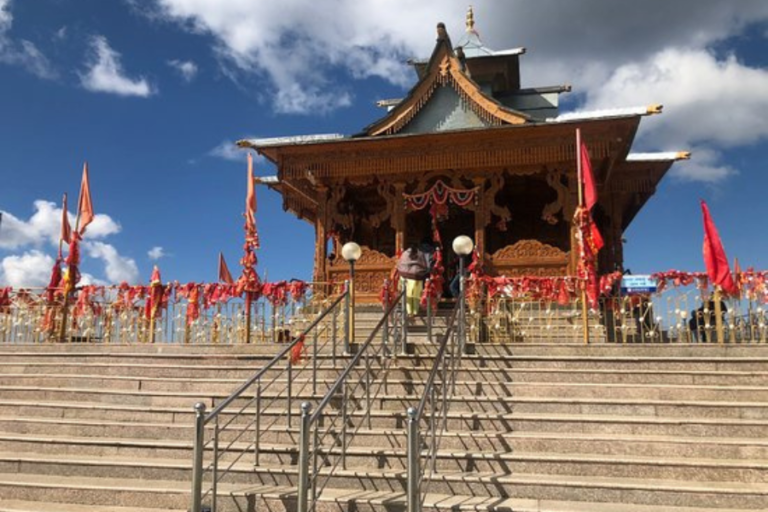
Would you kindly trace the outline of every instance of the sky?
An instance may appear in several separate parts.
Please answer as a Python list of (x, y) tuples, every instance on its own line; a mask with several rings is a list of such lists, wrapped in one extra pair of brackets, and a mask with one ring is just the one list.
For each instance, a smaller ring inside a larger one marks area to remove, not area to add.
[[(246, 166), (244, 153), (233, 146), (237, 139), (324, 133), (353, 134), (383, 115), (375, 101), (403, 96), (417, 79), (405, 61), (430, 55), (435, 43), (435, 25), (442, 20), (456, 42), (463, 32), (467, 2), (448, 0), (278, 0), (0, 0), (0, 285), (37, 286), (46, 284), (57, 248), (62, 193), (68, 193), (72, 222), (83, 163), (88, 160), (96, 220), (88, 229), (83, 246), (84, 283), (148, 282), (153, 264), (160, 267), (164, 280), (215, 281), (218, 252), (222, 251), (234, 273), (241, 253)], [(626, 232), (625, 265), (637, 274), (670, 269), (702, 270), (700, 198), (707, 200), (730, 258), (738, 257), (743, 267), (768, 268), (768, 238), (763, 235), (768, 212), (768, 3), (763, 0), (612, 0), (523, 0), (507, 1), (477, 0), (473, 2), (477, 29), (485, 45), (496, 50), (524, 46), (528, 51), (521, 59), (523, 87), (571, 84), (562, 112), (664, 104), (664, 114), (644, 119), (632, 151), (691, 150), (693, 160), (676, 164)], [(283, 211), (279, 194), (259, 188), (257, 221), (262, 243), (258, 269), (270, 279), (311, 278), (314, 235), (310, 225)], [(256, 174), (274, 175), (274, 166), (258, 158)]]

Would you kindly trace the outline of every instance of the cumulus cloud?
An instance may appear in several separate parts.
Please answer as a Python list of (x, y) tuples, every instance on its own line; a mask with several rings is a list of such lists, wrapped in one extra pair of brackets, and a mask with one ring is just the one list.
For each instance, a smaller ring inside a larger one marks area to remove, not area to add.
[(47, 285), (54, 262), (52, 257), (37, 250), (33, 250), (20, 255), (13, 255), (7, 256), (0, 261), (0, 283), (8, 286), (19, 287), (38, 287)]
[(587, 96), (586, 108), (609, 108), (636, 102), (643, 104), (662, 103), (668, 106), (663, 115), (643, 120), (637, 144), (663, 150), (691, 149), (697, 147), (693, 161), (674, 168), (673, 174), (685, 179), (711, 182), (718, 181), (735, 174), (735, 170), (721, 163), (721, 154), (714, 148), (727, 148), (749, 144), (768, 137), (768, 119), (760, 113), (768, 110), (768, 69), (751, 68), (738, 61), (733, 54), (719, 60), (711, 51), (671, 48), (662, 51), (641, 62), (627, 64), (617, 68), (602, 85), (589, 92)]
[[(581, 108), (636, 105), (640, 103), (665, 103), (665, 114), (645, 121), (638, 143), (643, 150), (696, 149), (707, 158), (688, 165), (687, 178), (713, 180), (732, 175), (734, 170), (718, 164), (718, 150), (766, 139), (765, 121), (756, 114), (765, 110), (766, 70), (745, 64), (735, 56), (717, 57), (711, 48), (742, 34), (747, 27), (768, 23), (768, 3), (763, 0), (661, 0), (629, 1), (581, 0), (577, 2), (554, 0), (495, 2), (480, 0), (474, 2), (476, 23), (486, 45), (497, 50), (525, 45), (530, 51), (521, 59), (523, 86), (573, 84), (576, 103)], [(347, 87), (350, 79), (379, 77), (406, 90), (416, 79), (404, 61), (412, 57), (428, 57), (433, 47), (436, 22), (445, 21), (455, 44), (462, 35), (466, 1), (460, 0), (437, 2), (333, 0), (321, 3), (305, 0), (265, 3), (256, 11), (249, 0), (134, 0), (155, 19), (170, 21), (192, 32), (214, 37), (214, 54), (220, 57), (226, 75), (239, 80), (267, 78), (267, 93), (276, 112), (315, 113), (351, 105), (353, 98)], [(718, 122), (703, 118), (715, 112), (720, 117)], [(722, 122), (728, 122), (729, 130), (722, 130)]]
[(119, 283), (125, 281), (129, 283), (134, 283), (138, 281), (139, 274), (137, 265), (133, 259), (120, 255), (115, 247), (109, 244), (102, 242), (85, 242), (83, 245), (86, 252), (90, 257), (100, 259), (105, 263), (105, 274), (109, 282), (114, 283)]
[[(26, 251), (21, 254), (7, 255), (0, 260), (0, 283), (6, 283), (13, 286), (35, 286), (47, 284), (54, 258), (43, 253), (44, 249), (49, 248), (53, 254), (58, 245), (62, 209), (51, 202), (37, 199), (34, 203), (34, 213), (27, 219), (20, 218), (6, 211), (2, 211), (2, 228), (0, 228), (0, 250), (11, 251)], [(118, 283), (124, 280), (135, 283), (138, 276), (138, 271), (134, 260), (119, 254), (115, 247), (98, 240), (117, 234), (122, 230), (120, 224), (107, 214), (97, 214), (85, 233), (83, 245), (84, 253), (103, 262), (105, 274), (109, 283)], [(81, 284), (102, 284), (108, 282), (83, 272)], [(69, 223), (74, 226), (75, 216), (68, 211)]]
[(177, 72), (181, 75), (185, 82), (189, 83), (195, 78), (199, 70), (197, 65), (192, 61), (183, 61), (174, 59), (168, 61), (167, 64)]
[(8, 34), (12, 27), (13, 21), (11, 10), (12, 0), (0, 0), (0, 63), (20, 66), (40, 78), (53, 79), (57, 77), (57, 73), (48, 59), (31, 41), (25, 40), (14, 41)]
[(107, 93), (125, 96), (147, 97), (155, 93), (154, 87), (144, 77), (132, 78), (125, 75), (120, 59), (120, 54), (111, 48), (106, 38), (102, 36), (95, 36), (91, 42), (92, 55), (88, 58), (87, 71), (80, 75), (81, 85), (89, 91)]
[(147, 255), (150, 260), (158, 260), (168, 255), (165, 252), (163, 247), (159, 246), (155, 246), (148, 251)]
[[(3, 211), (3, 222), (0, 231), (0, 248), (12, 250), (27, 246), (33, 246), (38, 247), (46, 243), (57, 244), (60, 234), (62, 211), (55, 203), (43, 200), (36, 200), (33, 204), (35, 212), (26, 220), (20, 219), (9, 212)], [(121, 232), (121, 226), (107, 214), (96, 214), (93, 222), (89, 225), (85, 234), (86, 239), (106, 237)], [(71, 226), (75, 225), (75, 215), (67, 211)]]

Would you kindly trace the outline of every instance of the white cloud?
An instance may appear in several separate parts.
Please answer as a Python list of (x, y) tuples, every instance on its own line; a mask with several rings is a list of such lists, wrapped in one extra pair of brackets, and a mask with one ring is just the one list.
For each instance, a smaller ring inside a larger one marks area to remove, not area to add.
[(68, 35), (68, 30), (67, 26), (63, 26), (55, 32), (53, 38), (57, 41), (63, 41), (67, 39)]
[(101, 259), (105, 265), (105, 274), (109, 282), (114, 283), (120, 283), (124, 281), (131, 283), (136, 283), (139, 275), (138, 268), (134, 260), (128, 257), (121, 256), (114, 246), (101, 242), (85, 242), (83, 246), (88, 255), (93, 258)]
[(167, 62), (168, 65), (180, 74), (184, 81), (188, 83), (192, 81), (196, 76), (199, 70), (198, 66), (192, 61), (183, 61), (174, 59)]
[(12, 29), (13, 17), (11, 13), (11, 0), (0, 0), (0, 63), (20, 66), (40, 78), (53, 79), (58, 76), (50, 62), (35, 44), (27, 40), (14, 41), (6, 34)]
[[(34, 204), (34, 213), (27, 219), (21, 219), (3, 210), (2, 228), (0, 228), (0, 250), (27, 250), (22, 254), (14, 254), (5, 256), (0, 264), (0, 281), (15, 286), (34, 286), (47, 284), (54, 258), (43, 253), (41, 249), (50, 248), (52, 254), (58, 246), (62, 210), (53, 203), (45, 200), (36, 200)], [(88, 256), (102, 260), (105, 265), (105, 274), (110, 282), (117, 283), (124, 280), (135, 283), (139, 272), (133, 259), (120, 255), (115, 247), (97, 240), (119, 233), (121, 229), (120, 224), (106, 214), (97, 214), (85, 233), (83, 247)], [(102, 284), (106, 282), (87, 273), (83, 273), (81, 284)], [(75, 216), (68, 211), (69, 222), (74, 228)]]
[(92, 55), (89, 60), (87, 72), (80, 75), (81, 83), (85, 89), (95, 92), (101, 92), (127, 96), (148, 97), (156, 92), (145, 78), (131, 78), (125, 75), (120, 59), (120, 54), (111, 48), (106, 38), (102, 36), (95, 36), (91, 42)]
[[(43, 200), (35, 200), (34, 205), (35, 210), (28, 220), (23, 220), (6, 211), (2, 211), (3, 215), (2, 228), (0, 232), (0, 249), (16, 249), (28, 246), (40, 247), (46, 243), (57, 245), (60, 234), (62, 211), (55, 203)], [(96, 214), (94, 220), (88, 227), (85, 234), (85, 239), (97, 239), (106, 237), (121, 232), (121, 226), (107, 214)], [(68, 212), (70, 224), (74, 229), (75, 217), (72, 213)]]
[(168, 255), (165, 252), (163, 247), (159, 246), (155, 246), (148, 251), (147, 255), (150, 260), (158, 260)]
[(586, 109), (608, 108), (633, 103), (646, 104), (661, 103), (666, 106), (664, 114), (643, 120), (637, 145), (664, 150), (686, 150), (696, 148), (691, 162), (675, 166), (673, 175), (689, 180), (716, 182), (736, 174), (735, 169), (723, 164), (720, 149), (749, 144), (768, 137), (768, 118), (760, 113), (768, 111), (768, 69), (750, 68), (741, 63), (732, 55), (720, 60), (708, 50), (668, 48), (642, 62), (626, 64), (616, 69), (605, 82), (591, 90), (587, 96)]
[(208, 155), (231, 161), (241, 162), (245, 162), (247, 150), (239, 147), (232, 141), (224, 141), (209, 151)]
[(20, 255), (12, 255), (4, 257), (0, 263), (0, 283), (14, 287), (36, 287), (47, 286), (49, 281), (54, 261), (52, 257), (37, 250), (33, 250)]

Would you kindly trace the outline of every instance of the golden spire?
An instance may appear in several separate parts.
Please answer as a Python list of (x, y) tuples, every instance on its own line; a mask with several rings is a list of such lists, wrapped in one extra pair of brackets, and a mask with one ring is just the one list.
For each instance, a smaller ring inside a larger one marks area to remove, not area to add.
[(472, 5), (471, 4), (468, 8), (466, 16), (466, 32), (473, 32), (475, 31), (474, 26), (475, 25)]

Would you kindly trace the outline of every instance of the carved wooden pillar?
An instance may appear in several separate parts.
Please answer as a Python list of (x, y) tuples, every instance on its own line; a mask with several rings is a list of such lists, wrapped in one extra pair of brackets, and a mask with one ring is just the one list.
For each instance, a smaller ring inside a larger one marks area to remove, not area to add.
[(405, 248), (406, 222), (406, 215), (404, 194), (405, 190), (405, 183), (398, 182), (393, 184), (395, 189), (394, 211), (392, 213), (392, 217), (391, 224), (395, 231), (396, 240), (395, 241), (395, 255), (400, 254)]
[(314, 280), (317, 282), (326, 282), (328, 277), (327, 272), (328, 257), (327, 252), (328, 202), (328, 187), (321, 185), (317, 189), (317, 199), (318, 203), (316, 220), (315, 224), (316, 236)]
[(489, 222), (490, 211), (487, 204), (488, 199), (486, 196), (486, 177), (477, 177), (473, 179), (474, 185), (478, 188), (477, 197), (477, 204), (475, 214), (475, 228), (474, 239), (475, 245), (482, 262), (485, 258), (485, 229)]

